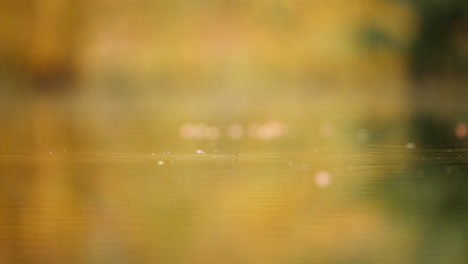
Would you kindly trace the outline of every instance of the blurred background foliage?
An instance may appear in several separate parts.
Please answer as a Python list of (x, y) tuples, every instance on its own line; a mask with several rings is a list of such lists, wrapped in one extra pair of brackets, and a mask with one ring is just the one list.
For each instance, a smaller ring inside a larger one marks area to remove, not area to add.
[[(438, 23), (437, 16), (431, 17), (431, 13), (441, 9), (436, 5), (377, 0), (357, 1), (308, 1), (298, 0), (252, 1), (244, 0), (236, 1), (214, 0), (199, 1), (125, 0), (116, 1), (2, 0), (0, 11), (0, 56), (1, 78), (3, 83), (14, 82), (14, 86), (2, 85), (7, 89), (32, 88), (40, 90), (61, 89), (128, 91), (135, 94), (140, 88), (159, 91), (175, 88), (187, 91), (226, 89), (246, 90), (278, 87), (278, 83), (286, 84), (283, 89), (316, 89), (332, 86), (336, 89), (345, 89), (358, 86), (364, 89), (378, 85), (396, 90), (407, 79), (413, 56), (436, 55), (435, 49), (445, 48), (436, 53), (446, 54), (449, 47), (436, 43), (428, 43), (430, 23)], [(445, 26), (440, 27), (440, 37), (450, 36), (459, 53), (466, 53), (467, 45), (463, 33), (466, 28), (464, 17), (453, 17), (441, 17)], [(413, 64), (418, 69), (429, 67), (429, 62), (419, 59), (420, 65)], [(447, 10), (460, 8), (448, 1), (442, 4)], [(424, 53), (417, 55), (413, 48)]]
[[(190, 92), (235, 90), (239, 92), (250, 90), (292, 89), (300, 92), (315, 91), (330, 93), (357, 92), (405, 96), (406, 91), (439, 87), (438, 80), (443, 80), (445, 89), (458, 94), (467, 75), (468, 34), (467, 3), (462, 0), (436, 1), (401, 0), (332, 1), (276, 0), (272, 1), (226, 0), (187, 1), (141, 0), (133, 1), (23, 0), (3, 0), (0, 4), (0, 72), (4, 89), (37, 90), (86, 90), (133, 94), (150, 91), (165, 92), (175, 91)], [(424, 85), (412, 85), (414, 80)]]

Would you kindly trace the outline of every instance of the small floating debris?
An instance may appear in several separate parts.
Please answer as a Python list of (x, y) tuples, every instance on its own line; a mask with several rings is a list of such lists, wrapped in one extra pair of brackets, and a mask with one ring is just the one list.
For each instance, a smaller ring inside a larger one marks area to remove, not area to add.
[(198, 149), (196, 151), (197, 154), (204, 154), (206, 153), (202, 150)]
[(408, 149), (414, 149), (415, 147), (415, 143), (411, 142), (407, 142), (409, 143), (406, 143), (405, 147)]
[(165, 162), (161, 160), (156, 163), (159, 165), (164, 165), (165, 163)]
[(162, 151), (162, 154), (165, 155), (169, 155), (170, 153), (170, 151)]

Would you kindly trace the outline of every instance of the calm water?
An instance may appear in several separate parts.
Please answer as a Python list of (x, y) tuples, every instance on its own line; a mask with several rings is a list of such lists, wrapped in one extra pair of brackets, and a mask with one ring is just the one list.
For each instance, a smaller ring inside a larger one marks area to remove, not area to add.
[(468, 154), (462, 120), (456, 115), (415, 114), (408, 111), (362, 109), (357, 105), (336, 108), (284, 102), (280, 108), (275, 102), (206, 105), (196, 100), (160, 103), (98, 103), (42, 99), (5, 105), (1, 107), (0, 188), (0, 263), (468, 263), (468, 225)]

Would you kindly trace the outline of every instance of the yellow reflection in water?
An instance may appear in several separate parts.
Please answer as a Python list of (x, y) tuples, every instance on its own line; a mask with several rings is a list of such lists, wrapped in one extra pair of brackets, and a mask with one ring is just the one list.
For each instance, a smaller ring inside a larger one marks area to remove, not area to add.
[[(393, 222), (365, 189), (374, 176), (385, 177), (383, 172), (395, 169), (378, 165), (378, 158), (367, 160), (368, 168), (363, 170), (361, 161), (369, 157), (353, 151), (362, 143), (363, 133), (355, 123), (360, 122), (360, 116), (347, 113), (352, 119), (345, 122), (333, 113), (320, 111), (320, 115), (295, 116), (287, 113), (290, 105), (262, 106), (284, 114), (275, 117), (269, 114), (241, 115), (225, 120), (191, 110), (189, 115), (181, 111), (161, 112), (143, 104), (104, 104), (92, 105), (74, 100), (66, 101), (48, 98), (29, 101), (27, 111), (19, 112), (11, 121), (7, 115), (1, 117), (11, 125), (22, 122), (30, 131), (25, 134), (11, 130), (6, 136), (18, 144), (4, 146), (0, 160), (3, 170), (1, 186), (3, 190), (0, 234), (7, 238), (2, 245), (2, 260), (15, 263), (31, 262), (38, 263), (112, 263), (127, 262), (150, 263), (257, 263), (332, 262), (351, 259), (392, 263), (381, 247), (409, 255), (412, 233), (407, 224)], [(406, 163), (395, 155), (397, 162)], [(356, 138), (357, 130), (362, 135)]]

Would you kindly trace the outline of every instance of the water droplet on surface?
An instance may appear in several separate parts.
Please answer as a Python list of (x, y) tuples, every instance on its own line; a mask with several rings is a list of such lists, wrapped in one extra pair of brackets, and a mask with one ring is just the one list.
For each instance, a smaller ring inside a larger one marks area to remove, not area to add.
[(202, 150), (199, 149), (195, 151), (197, 152), (195, 153), (200, 154), (204, 154), (206, 153)]

